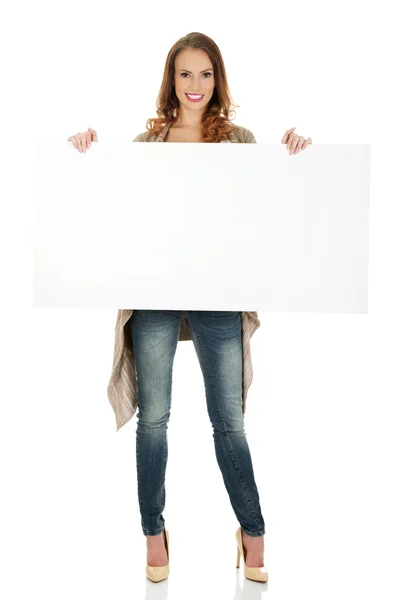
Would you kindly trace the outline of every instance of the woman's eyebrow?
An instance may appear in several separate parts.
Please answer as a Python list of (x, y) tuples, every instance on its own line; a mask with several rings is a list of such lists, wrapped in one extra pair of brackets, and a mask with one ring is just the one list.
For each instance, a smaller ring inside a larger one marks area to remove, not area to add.
[[(208, 69), (206, 69), (202, 71), (199, 72), (202, 73), (206, 71), (211, 71), (214, 69), (210, 68)], [(179, 71), (185, 71), (190, 73), (192, 72), (186, 69), (179, 69)]]

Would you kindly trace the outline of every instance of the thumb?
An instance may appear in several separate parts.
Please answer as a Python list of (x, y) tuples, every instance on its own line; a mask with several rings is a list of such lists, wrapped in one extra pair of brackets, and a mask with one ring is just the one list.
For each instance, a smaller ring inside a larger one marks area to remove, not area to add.
[(281, 143), (286, 144), (290, 134), (296, 129), (296, 127), (292, 127), (294, 128), (289, 129), (284, 135), (281, 141)]
[(96, 131), (89, 127), (88, 126), (88, 131), (90, 131), (92, 139), (92, 141), (98, 141), (97, 135)]

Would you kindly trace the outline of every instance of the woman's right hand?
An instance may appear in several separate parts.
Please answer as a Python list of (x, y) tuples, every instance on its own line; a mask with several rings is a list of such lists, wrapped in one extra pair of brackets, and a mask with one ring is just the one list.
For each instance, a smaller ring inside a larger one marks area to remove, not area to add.
[(90, 148), (92, 141), (98, 141), (97, 134), (98, 133), (94, 130), (88, 127), (88, 131), (83, 133), (79, 132), (76, 134), (69, 137), (67, 141), (71, 141), (76, 149), (77, 148), (79, 152), (86, 152), (87, 149)]

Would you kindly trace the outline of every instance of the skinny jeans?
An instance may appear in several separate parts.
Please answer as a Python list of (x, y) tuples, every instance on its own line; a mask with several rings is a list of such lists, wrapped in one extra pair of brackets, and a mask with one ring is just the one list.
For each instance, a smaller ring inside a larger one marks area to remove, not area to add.
[(192, 311), (134, 310), (129, 322), (135, 356), (138, 394), (136, 441), (136, 457), (138, 492), (142, 531), (145, 536), (158, 535), (164, 530), (164, 512), (166, 498), (165, 477), (168, 455), (167, 427), (170, 416), (173, 363), (178, 343), (181, 317), (186, 318), (194, 346), (198, 357), (204, 380), (207, 409), (212, 426), (216, 458), (231, 505), (243, 531), (254, 537), (264, 535), (265, 529), (250, 451), (245, 432), (242, 405), (242, 379), (243, 375), (242, 346), (242, 324), (240, 311)]

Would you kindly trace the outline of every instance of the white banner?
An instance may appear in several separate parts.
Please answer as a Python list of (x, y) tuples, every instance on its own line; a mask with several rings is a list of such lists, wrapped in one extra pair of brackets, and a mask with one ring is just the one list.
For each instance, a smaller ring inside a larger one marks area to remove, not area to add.
[(289, 155), (284, 144), (114, 143), (94, 143), (86, 153), (79, 153), (70, 142), (37, 143), (37, 196), (34, 241), (34, 307), (131, 308), (135, 309), (348, 312), (367, 313), (370, 145), (311, 145), (296, 155)]

